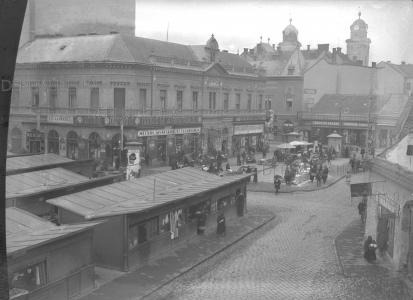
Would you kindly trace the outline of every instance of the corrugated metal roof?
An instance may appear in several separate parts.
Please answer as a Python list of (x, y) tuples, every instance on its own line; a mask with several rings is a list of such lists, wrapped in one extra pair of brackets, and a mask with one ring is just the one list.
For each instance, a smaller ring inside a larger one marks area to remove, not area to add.
[(17, 208), (6, 208), (6, 237), (7, 253), (10, 254), (17, 251), (25, 249), (26, 250), (69, 235), (86, 230), (102, 222), (90, 222), (58, 226), (52, 223)]
[(44, 170), (6, 176), (6, 198), (19, 197), (30, 194), (35, 193), (49, 191), (58, 188), (65, 187), (80, 183), (90, 181), (90, 179), (86, 177), (62, 168), (53, 168)]
[(57, 164), (61, 163), (74, 162), (73, 160), (68, 158), (57, 155), (55, 154), (50, 153), (46, 154), (34, 155), (27, 156), (13, 157), (7, 158), (6, 165), (6, 171), (9, 171), (21, 169), (25, 169), (43, 166)]
[[(91, 219), (108, 216), (132, 213), (146, 210), (195, 195), (219, 188), (247, 177), (245, 174), (222, 177), (217, 176), (198, 169), (190, 167), (166, 172), (134, 180), (117, 183), (110, 185), (49, 200), (47, 202), (85, 217), (87, 219)], [(155, 200), (153, 199), (154, 179), (156, 179)]]

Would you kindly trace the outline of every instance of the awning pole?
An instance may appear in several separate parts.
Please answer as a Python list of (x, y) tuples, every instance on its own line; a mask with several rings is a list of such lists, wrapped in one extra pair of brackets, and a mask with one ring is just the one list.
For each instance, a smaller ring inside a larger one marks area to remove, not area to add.
[(156, 178), (154, 178), (154, 183), (153, 196), (153, 202), (155, 202), (155, 192)]

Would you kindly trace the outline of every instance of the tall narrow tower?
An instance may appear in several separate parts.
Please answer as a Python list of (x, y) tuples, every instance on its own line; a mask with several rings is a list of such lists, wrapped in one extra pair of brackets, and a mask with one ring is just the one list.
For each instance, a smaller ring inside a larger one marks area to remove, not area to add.
[(367, 37), (368, 27), (364, 20), (360, 19), (361, 13), (359, 11), (359, 19), (353, 22), (354, 23), (350, 26), (351, 34), (351, 38), (346, 40), (347, 46), (347, 54), (350, 59), (354, 61), (362, 61), (362, 66), (368, 66), (369, 62), (369, 52), (371, 40)]

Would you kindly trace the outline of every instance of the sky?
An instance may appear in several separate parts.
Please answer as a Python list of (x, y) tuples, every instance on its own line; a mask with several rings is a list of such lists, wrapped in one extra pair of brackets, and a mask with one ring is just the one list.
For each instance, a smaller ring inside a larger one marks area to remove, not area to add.
[(270, 45), (282, 42), (282, 32), (292, 18), (292, 24), (297, 28), (299, 33), (298, 38), (302, 45), (302, 50), (307, 49), (307, 44), (316, 49), (318, 44), (330, 44), (330, 51), (339, 45), (346, 54), (346, 39), (350, 38), (350, 26), (357, 19), (360, 10), (362, 18), (368, 25), (368, 36), (371, 40), (370, 49), (370, 62), (390, 61), (399, 65), (402, 61), (413, 63), (413, 0), (377, 1), (361, 1), (351, 0), (345, 1), (315, 0), (310, 1), (292, 0), (288, 1), (262, 0), (210, 0), (206, 1), (194, 0), (136, 0), (136, 36), (161, 40), (166, 40), (168, 31), (168, 41), (176, 43), (191, 45), (204, 45), (213, 33), (219, 44), (219, 48), (233, 53), (242, 52), (244, 48), (252, 48), (259, 42), (262, 35), (262, 42), (267, 42), (270, 37)]

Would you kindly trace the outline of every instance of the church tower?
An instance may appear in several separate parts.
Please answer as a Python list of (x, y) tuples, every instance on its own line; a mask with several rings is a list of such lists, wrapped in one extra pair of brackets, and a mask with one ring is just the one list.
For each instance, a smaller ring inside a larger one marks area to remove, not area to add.
[(369, 66), (369, 52), (371, 40), (367, 37), (368, 27), (364, 20), (360, 19), (361, 13), (359, 11), (359, 19), (353, 22), (350, 28), (351, 32), (351, 38), (346, 40), (347, 46), (347, 54), (349, 58), (354, 61), (362, 61), (363, 66)]
[(298, 40), (298, 31), (295, 26), (291, 24), (292, 20), (290, 17), (290, 23), (283, 31), (283, 42), (282, 42), (277, 45), (281, 47), (281, 51), (294, 51), (297, 47), (300, 48), (301, 44)]

